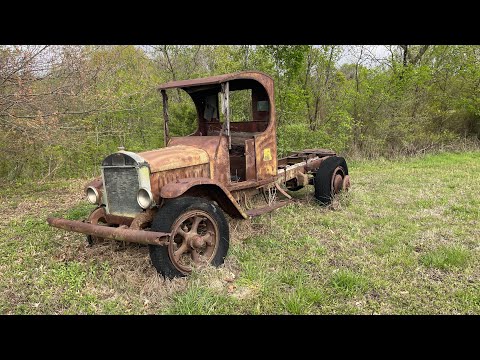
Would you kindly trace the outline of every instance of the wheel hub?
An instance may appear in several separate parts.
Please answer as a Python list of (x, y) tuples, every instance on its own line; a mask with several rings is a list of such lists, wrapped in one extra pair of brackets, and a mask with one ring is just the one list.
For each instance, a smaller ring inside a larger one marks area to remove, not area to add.
[(341, 190), (342, 186), (343, 180), (342, 176), (339, 174), (337, 174), (334, 179), (334, 189), (335, 193), (337, 193)]
[(339, 166), (340, 167), (335, 168), (334, 173), (333, 171), (331, 186), (332, 195), (339, 193), (342, 190), (343, 186), (344, 177), (345, 177), (344, 173), (343, 168)]
[(199, 265), (207, 263), (211, 261), (215, 254), (218, 246), (218, 229), (216, 224), (208, 213), (198, 210), (194, 210), (186, 213), (179, 217), (172, 227), (172, 240), (169, 244), (169, 250), (170, 258), (175, 267), (186, 274), (191, 271), (193, 265)]
[(194, 236), (189, 237), (189, 239), (187, 240), (191, 248), (192, 247), (194, 249), (200, 249), (204, 247), (205, 246), (205, 242), (201, 236), (197, 235), (192, 235)]

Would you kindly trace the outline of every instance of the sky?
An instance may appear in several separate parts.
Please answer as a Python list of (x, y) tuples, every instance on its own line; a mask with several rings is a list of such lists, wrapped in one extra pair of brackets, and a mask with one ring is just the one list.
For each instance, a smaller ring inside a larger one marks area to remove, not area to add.
[[(364, 59), (362, 63), (365, 66), (376, 66), (381, 64), (383, 60), (384, 60), (390, 56), (390, 53), (388, 49), (388, 45), (364, 45), (364, 51), (363, 55)], [(360, 45), (355, 45), (354, 47), (346, 45), (344, 48), (344, 52), (342, 56), (338, 62), (338, 66), (346, 63), (355, 63), (360, 51)]]

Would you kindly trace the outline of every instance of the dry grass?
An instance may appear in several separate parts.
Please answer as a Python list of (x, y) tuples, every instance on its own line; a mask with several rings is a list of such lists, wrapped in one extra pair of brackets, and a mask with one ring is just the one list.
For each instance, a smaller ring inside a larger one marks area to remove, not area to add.
[(230, 220), (231, 243), (229, 254), (223, 267), (198, 269), (191, 277), (165, 281), (159, 277), (151, 265), (147, 247), (106, 241), (89, 248), (82, 235), (51, 229), (44, 220), (51, 212), (80, 220), (92, 209), (83, 199), (83, 180), (39, 184), (31, 186), (2, 187), (0, 209), (4, 215), (0, 223), (0, 314), (148, 314), (152, 313), (193, 314), (406, 314), (480, 314), (479, 260), (480, 242), (480, 152), (456, 154), (443, 154), (398, 161), (351, 162), (352, 190), (327, 208), (320, 208), (313, 200), (311, 188), (292, 193), (299, 202), (249, 221)]

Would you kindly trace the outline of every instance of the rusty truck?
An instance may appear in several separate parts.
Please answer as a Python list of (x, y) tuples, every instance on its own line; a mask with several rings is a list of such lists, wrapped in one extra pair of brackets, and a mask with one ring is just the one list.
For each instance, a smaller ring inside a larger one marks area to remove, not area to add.
[[(101, 164), (101, 177), (96, 178), (85, 186), (86, 198), (96, 206), (85, 221), (74, 221), (61, 218), (47, 218), (48, 223), (54, 227), (85, 234), (90, 244), (107, 239), (148, 245), (152, 264), (165, 279), (188, 275), (194, 267), (206, 264), (218, 266), (223, 263), (229, 249), (229, 225), (226, 217), (248, 219), (276, 209), (293, 201), (291, 192), (313, 184), (315, 198), (321, 204), (328, 204), (340, 191), (348, 189), (350, 182), (346, 161), (332, 150), (320, 149), (305, 149), (277, 159), (276, 121), (273, 79), (267, 74), (256, 71), (244, 71), (235, 73), (163, 83), (158, 89), (163, 98), (164, 138), (165, 147), (138, 153), (120, 150), (106, 157)], [(189, 95), (196, 109), (197, 129), (188, 136), (171, 136), (169, 131), (168, 90), (181, 89)], [(231, 98), (235, 91), (248, 90), (248, 117), (242, 121), (232, 121), (230, 112)], [(256, 195), (262, 199), (266, 202), (255, 208), (249, 208), (249, 199)]]

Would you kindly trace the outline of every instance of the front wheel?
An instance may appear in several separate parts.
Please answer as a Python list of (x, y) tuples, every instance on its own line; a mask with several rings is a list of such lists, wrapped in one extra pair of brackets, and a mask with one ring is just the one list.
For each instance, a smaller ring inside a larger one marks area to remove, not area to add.
[[(95, 225), (102, 224), (107, 224), (106, 218), (105, 209), (104, 207), (98, 207), (92, 211), (87, 220), (87, 224), (88, 223)], [(103, 238), (91, 235), (86, 235), (87, 242), (89, 246), (91, 246), (95, 243), (100, 242), (104, 240)]]
[(349, 184), (348, 168), (345, 159), (342, 157), (331, 156), (323, 161), (314, 178), (315, 197), (321, 204), (326, 205), (330, 204), (336, 194), (343, 190), (348, 188)]
[(163, 207), (159, 209), (152, 223), (151, 229), (154, 231), (171, 233), (168, 245), (163, 246), (149, 245), (150, 257), (155, 268), (162, 276), (170, 278), (188, 275), (195, 266), (207, 264), (218, 266), (223, 263), (229, 247), (229, 232), (228, 223), (221, 209), (212, 202), (201, 198), (189, 197), (184, 197), (167, 201)]

